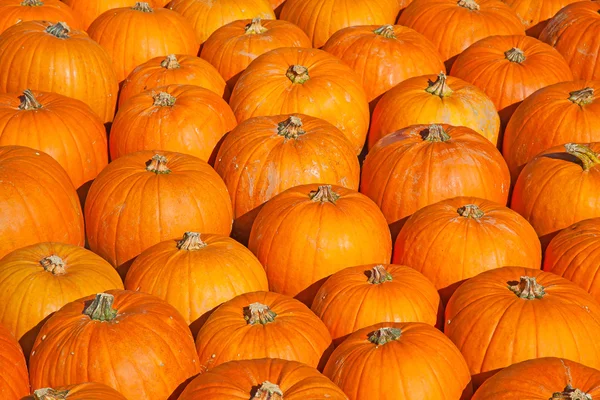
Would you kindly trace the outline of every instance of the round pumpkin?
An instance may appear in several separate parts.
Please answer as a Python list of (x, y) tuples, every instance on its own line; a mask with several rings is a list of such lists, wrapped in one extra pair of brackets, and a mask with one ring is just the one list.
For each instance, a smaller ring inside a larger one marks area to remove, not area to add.
[(363, 165), (360, 191), (372, 199), (380, 208), (385, 216), (395, 238), (405, 219), (423, 207), (447, 199), (459, 196), (469, 196), (482, 198), (501, 204), (507, 204), (510, 182), (509, 171), (500, 153), (493, 144), (476, 132), (466, 127), (433, 124), (431, 125), (413, 125), (390, 134), (381, 139), (369, 152)]
[(2, 350), (0, 353), (0, 370), (2, 370), (2, 374), (0, 374), (0, 396), (5, 400), (20, 400), (25, 396), (29, 394), (30, 390), (28, 372), (25, 358), (22, 350), (18, 343), (7, 328), (0, 324), (0, 347)]
[(375, 204), (367, 197), (353, 190), (331, 185), (308, 184), (294, 187), (286, 190), (269, 200), (260, 210), (252, 227), (248, 247), (258, 258), (266, 269), (270, 291), (293, 296), (310, 306), (317, 291), (328, 276), (347, 267), (375, 263), (389, 263), (391, 256), (391, 238), (385, 219)]
[(333, 34), (323, 47), (325, 51), (339, 58), (347, 64), (358, 74), (372, 109), (376, 104), (380, 96), (401, 82), (409, 78), (426, 74), (433, 74), (446, 71), (443, 60), (437, 49), (430, 41), (414, 30), (400, 25), (363, 25), (344, 28)]
[(563, 7), (581, 0), (502, 0), (513, 9), (525, 27), (527, 35), (537, 38), (546, 26), (550, 19), (562, 9)]
[(491, 201), (473, 197), (458, 197), (438, 202), (423, 208), (416, 212), (406, 221), (395, 242), (393, 263), (408, 265), (421, 273), (431, 281), (440, 292), (443, 302), (446, 303), (457, 287), (465, 280), (487, 270), (508, 266), (520, 266), (530, 268), (541, 268), (541, 247), (536, 232), (526, 220), (517, 213), (509, 208)]
[(494, 104), (485, 93), (475, 86), (457, 78), (441, 73), (437, 75), (427, 75), (410, 78), (395, 86), (382, 96), (373, 112), (368, 138), (368, 147), (372, 148), (383, 136), (412, 125), (423, 124), (444, 123), (456, 126), (467, 126), (497, 145), (500, 127), (500, 120)]
[(519, 213), (528, 220), (537, 232), (542, 244), (542, 248), (546, 247), (551, 239), (561, 230), (579, 221), (590, 218), (600, 217), (600, 193), (598, 189), (600, 181), (600, 143), (594, 143), (587, 145), (569, 143), (565, 145), (553, 147), (539, 154), (524, 167), (514, 187), (511, 202), (511, 208)]
[(291, 297), (271, 292), (260, 291), (240, 295), (224, 303), (215, 310), (198, 333), (196, 344), (202, 371), (209, 370), (228, 361), (237, 360), (269, 358), (276, 358), (301, 362), (315, 368), (324, 366), (332, 348), (332, 339), (324, 323), (305, 305)]
[(104, 49), (82, 31), (72, 30), (65, 24), (61, 22), (54, 24), (44, 21), (27, 21), (9, 28), (0, 35), (0, 76), (0, 93), (19, 93), (26, 89), (57, 93), (80, 100), (89, 105), (104, 123), (112, 121), (115, 111), (118, 89), (118, 82), (110, 58)]
[(339, 130), (326, 121), (300, 114), (293, 114), (251, 118), (243, 122), (225, 137), (216, 158), (215, 169), (223, 179), (228, 188), (232, 201), (234, 213), (233, 236), (241, 242), (247, 243), (254, 219), (264, 203), (279, 193), (289, 188), (304, 184), (326, 182), (355, 190), (359, 188), (360, 168), (353, 146)]
[(351, 400), (367, 399), (394, 400), (405, 400), (423, 398), (434, 400), (444, 400), (470, 398), (471, 386), (468, 368), (458, 349), (436, 328), (424, 323), (413, 323), (386, 322), (369, 326), (358, 330), (352, 334), (333, 352), (323, 372), (328, 377), (346, 393)]
[(123, 395), (114, 389), (106, 385), (99, 383), (86, 382), (57, 388), (43, 388), (35, 390), (32, 395), (24, 397), (22, 400), (127, 400)]
[(223, 136), (237, 125), (236, 118), (228, 105), (220, 96), (209, 90), (198, 86), (173, 84), (154, 89), (147, 90), (129, 99), (119, 110), (112, 125), (110, 135), (110, 156), (114, 160), (127, 154), (142, 150), (164, 150), (189, 154), (211, 163), (216, 155), (217, 146)]
[(118, 81), (123, 81), (136, 67), (156, 57), (171, 54), (178, 54), (197, 55), (199, 48), (192, 28), (187, 20), (177, 13), (167, 9), (161, 8), (152, 9), (147, 2), (138, 2), (132, 7), (126, 7), (110, 10), (102, 14), (92, 23), (88, 29), (89, 36), (101, 45), (112, 58)]
[(87, 30), (93, 21), (100, 15), (106, 11), (113, 9), (124, 7), (131, 7), (135, 5), (136, 0), (60, 0), (64, 3), (71, 7), (78, 17), (82, 25), (83, 29)]
[(227, 82), (228, 87), (233, 90), (239, 76), (255, 58), (271, 50), (283, 47), (311, 47), (311, 41), (301, 29), (289, 22), (280, 20), (262, 20), (260, 18), (233, 21), (221, 27), (211, 34), (202, 46), (201, 57), (213, 65)]
[(195, 230), (226, 235), (230, 234), (232, 222), (232, 206), (226, 186), (216, 172), (205, 162), (193, 156), (172, 152), (142, 151), (126, 155), (114, 161), (105, 168), (91, 186), (85, 205), (86, 232), (90, 248), (115, 266), (124, 278), (133, 259), (146, 249), (163, 241), (179, 237), (182, 232)]
[(153, 58), (135, 68), (128, 76), (123, 83), (120, 90), (118, 103), (119, 108), (130, 98), (147, 90), (174, 84), (199, 86), (209, 90), (226, 99), (229, 97), (230, 93), (225, 81), (216, 69), (206, 61), (198, 57), (187, 55), (178, 55), (172, 54), (165, 57), (161, 56)]
[(154, 296), (142, 293), (122, 290), (112, 290), (107, 292), (85, 297), (69, 303), (56, 312), (43, 326), (36, 340), (30, 359), (30, 377), (32, 389), (67, 386), (87, 381), (102, 383), (118, 390), (126, 399), (168, 399), (182, 383), (199, 372), (199, 364), (192, 336), (184, 320), (174, 307)]
[(403, 11), (398, 20), (398, 24), (406, 26), (415, 30), (430, 40), (438, 49), (449, 70), (456, 57), (474, 43), (489, 36), (500, 35), (524, 35), (525, 31), (522, 22), (511, 8), (501, 1), (496, 0), (413, 0)]
[(494, 36), (483, 39), (472, 45), (457, 57), (452, 67), (450, 74), (473, 84), (483, 90), (495, 104), (500, 116), (503, 126), (507, 124), (513, 113), (521, 101), (539, 89), (560, 82), (573, 80), (573, 75), (565, 60), (556, 50), (544, 43), (532, 37), (519, 35), (510, 36)]
[(24, 21), (39, 20), (50, 21), (55, 23), (61, 21), (66, 23), (73, 28), (77, 29), (81, 29), (79, 18), (72, 9), (63, 2), (56, 0), (0, 0), (0, 34), (6, 29), (11, 26)]
[(268, 52), (255, 59), (240, 76), (231, 96), (230, 104), (239, 123), (252, 117), (296, 113), (300, 113), (326, 120), (336, 126), (348, 137), (359, 155), (364, 145), (369, 125), (369, 108), (365, 92), (356, 73), (349, 67), (336, 57), (322, 50), (299, 48), (280, 48)]

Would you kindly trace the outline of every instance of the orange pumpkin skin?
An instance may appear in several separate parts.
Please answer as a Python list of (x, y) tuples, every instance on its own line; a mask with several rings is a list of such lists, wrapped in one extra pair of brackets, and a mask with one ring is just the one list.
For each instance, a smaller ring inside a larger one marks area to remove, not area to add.
[(2, 350), (0, 353), (0, 368), (3, 372), (0, 375), (0, 394), (3, 400), (21, 400), (23, 396), (29, 395), (30, 389), (29, 380), (26, 362), (21, 348), (18, 343), (7, 328), (0, 324), (0, 347)]
[(228, 104), (220, 97), (210, 90), (191, 85), (179, 85), (175, 84), (145, 91), (129, 99), (119, 110), (111, 127), (110, 140), (110, 153), (113, 160), (136, 151), (147, 150), (161, 150), (177, 152), (191, 155), (212, 163), (216, 154), (217, 145), (223, 136), (237, 125), (236, 119)]
[(184, 320), (174, 307), (154, 296), (142, 293), (122, 290), (112, 290), (101, 294), (81, 298), (64, 306), (45, 323), (36, 340), (30, 359), (30, 377), (32, 389), (72, 385), (78, 382), (91, 381), (101, 383), (116, 389), (127, 399), (168, 399), (184, 381), (199, 372), (197, 355), (194, 346), (193, 338)]
[(125, 7), (133, 7), (137, 0), (60, 0), (64, 3), (71, 7), (78, 17), (83, 29), (87, 30), (93, 21), (100, 15), (106, 11), (113, 9)]
[(11, 26), (24, 21), (39, 20), (50, 21), (54, 23), (61, 21), (67, 23), (70, 27), (77, 29), (81, 29), (79, 19), (71, 8), (61, 1), (57, 0), (0, 0), (0, 34), (6, 29)]
[(22, 400), (106, 400), (127, 400), (123, 395), (114, 389), (104, 384), (92, 382), (86, 382), (53, 389), (49, 388), (37, 389), (34, 394), (23, 398)]
[[(57, 93), (80, 100), (89, 105), (104, 123), (112, 121), (115, 111), (118, 89), (118, 82), (110, 58), (104, 49), (89, 37), (85, 32), (72, 30), (60, 24), (53, 25), (49, 22), (41, 21), (27, 21), (9, 28), (0, 35), (0, 65), (4, 66), (0, 71), (0, 93), (19, 93), (26, 89)], [(49, 28), (53, 33), (45, 32)]]
[(368, 145), (371, 149), (381, 137), (412, 125), (439, 123), (445, 123), (451, 125), (469, 127), (497, 145), (500, 127), (500, 120), (494, 104), (485, 93), (475, 86), (455, 77), (439, 74), (414, 77), (404, 81), (395, 86), (382, 96), (374, 110), (372, 117), (368, 138)]
[(391, 238), (385, 219), (375, 204), (365, 196), (357, 192), (339, 186), (308, 184), (290, 188), (274, 197), (261, 208), (252, 227), (248, 247), (258, 258), (265, 268), (271, 291), (295, 297), (310, 306), (317, 291), (328, 276), (350, 266), (377, 263), (388, 264), (391, 257)]
[(563, 7), (581, 0), (502, 0), (513, 9), (526, 28), (527, 35), (537, 38), (549, 22)]
[(187, 20), (177, 13), (167, 9), (161, 8), (152, 9), (147, 3), (136, 3), (135, 7), (125, 7), (107, 11), (100, 15), (88, 28), (89, 35), (105, 49), (112, 59), (118, 81), (122, 81), (138, 66), (156, 57), (171, 54), (178, 54), (197, 55), (199, 47), (192, 28)]
[[(495, 104), (504, 127), (506, 125), (520, 102), (539, 89), (556, 83), (573, 80), (573, 75), (565, 60), (556, 50), (534, 38), (528, 36), (515, 35), (511, 36), (493, 36), (481, 40), (471, 46), (458, 56), (452, 67), (450, 74), (469, 82), (483, 90)], [(505, 76), (507, 79), (498, 79)]]
[(119, 95), (118, 105), (120, 109), (125, 102), (130, 98), (147, 90), (153, 89), (174, 84), (199, 86), (209, 90), (226, 99), (229, 97), (230, 93), (225, 81), (216, 69), (206, 61), (196, 56), (171, 54), (166, 57), (162, 56), (153, 58), (135, 68), (128, 76), (123, 83)]
[(366, 95), (357, 74), (349, 67), (336, 57), (319, 49), (289, 48), (280, 48), (268, 52), (255, 59), (240, 76), (231, 96), (230, 104), (239, 123), (252, 117), (296, 113), (300, 113), (326, 120), (342, 131), (352, 143), (358, 155), (363, 148), (369, 125), (369, 108)]
[(216, 172), (205, 162), (195, 157), (178, 153), (163, 151), (158, 155), (153, 151), (141, 151), (118, 158), (104, 169), (91, 186), (85, 205), (86, 232), (90, 249), (104, 258), (117, 268), (123, 278), (133, 259), (146, 249), (163, 241), (179, 237), (182, 232), (194, 230), (229, 235), (233, 219), (231, 203), (226, 186)]
[[(351, 400), (374, 398), (382, 400), (406, 400), (420, 398), (443, 400), (470, 398), (471, 388), (469, 371), (464, 359), (456, 347), (437, 329), (427, 324), (410, 322), (406, 323), (386, 322), (365, 327), (351, 334), (340, 346), (336, 348), (328, 361), (323, 373), (344, 391)], [(373, 374), (378, 369), (386, 370), (384, 374)]]

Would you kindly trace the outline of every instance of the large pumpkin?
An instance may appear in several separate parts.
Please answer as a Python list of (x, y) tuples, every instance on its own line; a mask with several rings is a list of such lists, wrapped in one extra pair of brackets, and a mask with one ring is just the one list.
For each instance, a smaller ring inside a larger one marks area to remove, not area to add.
[(513, 9), (525, 27), (527, 35), (537, 38), (545, 27), (551, 18), (564, 7), (581, 0), (502, 0)]
[(251, 118), (243, 122), (224, 139), (215, 162), (215, 169), (223, 179), (231, 196), (234, 212), (233, 234), (235, 238), (243, 243), (247, 243), (253, 221), (259, 211), (261, 205), (279, 193), (289, 188), (304, 184), (325, 182), (357, 190), (359, 186), (360, 166), (353, 146), (339, 130), (326, 121), (300, 114), (294, 114)]
[(240, 76), (230, 99), (230, 104), (239, 123), (254, 116), (264, 116), (294, 113), (301, 113), (326, 120), (341, 130), (350, 139), (358, 155), (362, 150), (369, 126), (369, 108), (366, 96), (358, 75), (349, 67), (336, 57), (319, 49), (289, 48), (280, 48), (268, 52), (255, 59)]
[(27, 21), (7, 29), (0, 37), (0, 78), (0, 93), (18, 93), (27, 89), (57, 93), (83, 101), (90, 106), (103, 122), (110, 122), (113, 118), (117, 99), (118, 83), (110, 58), (104, 49), (82, 31), (72, 30), (65, 24), (61, 22), (54, 24), (44, 21)]
[(106, 11), (112, 9), (135, 6), (136, 0), (60, 0), (68, 5), (74, 10), (81, 22), (82, 28), (86, 30), (97, 17)]
[(391, 256), (391, 238), (385, 219), (375, 204), (367, 197), (357, 192), (339, 186), (308, 184), (290, 188), (274, 197), (262, 207), (252, 227), (248, 247), (258, 258), (266, 269), (270, 289), (276, 292), (296, 297), (310, 306), (317, 291), (328, 276), (347, 267), (375, 263), (389, 263)]
[(77, 29), (82, 28), (78, 17), (72, 9), (63, 2), (56, 0), (0, 0), (0, 34), (7, 28), (11, 26), (24, 21), (39, 20), (50, 21), (55, 23), (61, 21), (66, 23), (73, 28)]
[(7, 328), (0, 324), (0, 347), (2, 350), (0, 353), (0, 370), (3, 372), (0, 375), (0, 395), (3, 400), (19, 400), (30, 393), (30, 388), (26, 361), (21, 348), (18, 343)]
[(343, 390), (351, 400), (371, 399), (388, 400), (410, 400), (414, 399), (451, 400), (470, 398), (471, 388), (469, 371), (465, 361), (456, 347), (436, 328), (424, 323), (412, 323), (384, 322), (363, 328), (350, 335), (332, 354), (324, 370), (324, 374)]
[(51, 241), (83, 246), (85, 241), (83, 214), (77, 194), (68, 176), (62, 167), (51, 157), (44, 153), (30, 148), (18, 146), (1, 146), (0, 151), (0, 208), (2, 219), (0, 226), (0, 258), (16, 249), (40, 242)]
[(76, 300), (64, 306), (45, 323), (36, 340), (30, 359), (30, 377), (32, 389), (66, 386), (88, 381), (102, 383), (116, 389), (127, 399), (151, 400), (168, 398), (189, 378), (199, 372), (199, 364), (192, 336), (185, 322), (174, 307), (154, 296), (137, 292), (114, 290)]
[(88, 29), (89, 36), (100, 44), (112, 58), (118, 80), (122, 81), (139, 65), (155, 57), (171, 54), (179, 54), (196, 55), (199, 47), (192, 28), (188, 21), (179, 14), (170, 10), (162, 8), (153, 9), (147, 2), (138, 2), (132, 7), (126, 7), (110, 10), (102, 14), (92, 23)]
[(86, 232), (90, 248), (118, 268), (123, 278), (132, 260), (146, 249), (165, 240), (177, 238), (184, 232), (194, 230), (229, 235), (233, 219), (231, 203), (226, 186), (216, 172), (205, 162), (195, 157), (173, 152), (140, 151), (119, 158), (104, 169), (91, 186), (85, 205)]
[(189, 154), (212, 163), (216, 154), (217, 146), (222, 137), (237, 125), (236, 119), (228, 104), (220, 96), (209, 90), (198, 86), (173, 84), (154, 89), (147, 90), (129, 99), (119, 110), (112, 125), (110, 135), (110, 155), (113, 160), (128, 154), (142, 150), (164, 150)]
[(373, 112), (368, 138), (368, 145), (371, 149), (381, 137), (412, 125), (422, 124), (443, 123), (458, 126), (466, 126), (480, 134), (496, 145), (498, 140), (500, 125), (500, 120), (494, 104), (485, 93), (475, 86), (457, 78), (441, 73), (437, 75), (427, 75), (410, 78), (395, 86), (382, 96)]
[(127, 400), (122, 394), (109, 386), (99, 383), (87, 382), (56, 388), (43, 388), (35, 390), (31, 396), (24, 397), (22, 400)]
[(584, 290), (565, 279), (553, 274), (536, 269), (513, 267), (505, 267), (484, 272), (462, 284), (453, 295), (446, 307), (444, 332), (459, 348), (469, 367), (476, 388), (486, 379), (500, 369), (521, 361), (543, 357), (563, 357), (596, 368), (600, 368), (600, 344), (597, 339), (600, 334), (600, 305)]

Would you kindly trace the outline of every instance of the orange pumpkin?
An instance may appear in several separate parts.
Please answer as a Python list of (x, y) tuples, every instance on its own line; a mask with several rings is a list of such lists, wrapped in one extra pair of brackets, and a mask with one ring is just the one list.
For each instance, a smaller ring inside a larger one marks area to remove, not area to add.
[(155, 57), (171, 54), (178, 54), (197, 55), (199, 48), (192, 28), (186, 19), (177, 13), (167, 9), (161, 8), (152, 9), (147, 2), (138, 2), (132, 7), (125, 7), (112, 10), (103, 13), (92, 23), (88, 29), (89, 36), (101, 45), (112, 58), (118, 81), (123, 81), (137, 66), (146, 62)]
[(24, 21), (41, 20), (55, 22), (63, 21), (73, 28), (77, 29), (81, 28), (79, 20), (74, 11), (63, 2), (56, 0), (0, 0), (0, 34), (6, 29), (11, 26)]
[(318, 289), (329, 275), (350, 266), (374, 263), (388, 263), (391, 257), (391, 238), (385, 219), (375, 204), (365, 196), (357, 192), (339, 186), (308, 184), (290, 188), (274, 197), (261, 208), (252, 227), (248, 247), (258, 258), (266, 269), (270, 290), (295, 297), (310, 306)]
[(182, 232), (194, 230), (229, 235), (233, 219), (231, 203), (226, 186), (216, 172), (205, 162), (195, 157), (173, 152), (140, 151), (118, 158), (102, 171), (90, 188), (85, 207), (86, 232), (90, 248), (117, 268), (123, 278), (134, 258), (148, 248), (163, 241), (178, 237)]
[(256, 58), (241, 75), (232, 93), (230, 104), (239, 123), (252, 117), (297, 113), (301, 113), (326, 120), (336, 126), (350, 139), (358, 155), (363, 148), (369, 125), (369, 108), (365, 92), (356, 73), (349, 67), (336, 57), (319, 49), (289, 48), (283, 48), (270, 51)]
[(500, 120), (494, 104), (485, 93), (475, 86), (457, 78), (440, 73), (439, 75), (428, 75), (410, 78), (395, 86), (382, 96), (374, 110), (372, 117), (368, 138), (368, 145), (371, 149), (383, 136), (412, 125), (423, 124), (444, 123), (456, 126), (466, 126), (481, 134), (494, 144), (497, 144), (500, 127)]
[(125, 397), (114, 389), (106, 385), (99, 383), (86, 382), (62, 387), (54, 389), (52, 388), (44, 388), (35, 390), (31, 396), (26, 396), (21, 400), (126, 400)]
[(3, 400), (20, 400), (30, 392), (30, 388), (27, 367), (23, 352), (18, 343), (7, 328), (0, 324), (0, 347), (2, 350), (0, 353), (0, 370), (2, 370), (2, 374), (0, 374), (0, 395)]
[(217, 146), (223, 136), (237, 125), (236, 118), (227, 103), (212, 91), (196, 86), (175, 84), (145, 91), (129, 99), (119, 110), (111, 127), (110, 140), (110, 153), (113, 160), (128, 154), (142, 150), (164, 150), (189, 154), (212, 163), (216, 154)]
[(258, 17), (251, 20), (247, 19), (233, 21), (221, 27), (211, 34), (202, 46), (201, 57), (211, 63), (227, 81), (228, 86), (232, 91), (240, 75), (255, 58), (271, 50), (283, 47), (311, 47), (311, 41), (302, 30), (293, 24), (286, 21), (276, 20), (262, 20)]
[(550, 19), (565, 6), (582, 0), (502, 0), (513, 9), (525, 27), (527, 35), (537, 38), (546, 26)]
[(114, 115), (118, 90), (118, 82), (110, 58), (104, 49), (82, 31), (71, 30), (66, 24), (60, 22), (55, 24), (43, 21), (27, 21), (9, 28), (0, 35), (0, 71), (0, 93), (19, 93), (26, 89), (57, 93), (80, 100), (89, 105), (104, 123), (112, 121)]
[(136, 0), (60, 0), (69, 6), (70, 6), (77, 15), (81, 22), (83, 30), (87, 30), (93, 21), (100, 15), (106, 11), (113, 9), (124, 7), (131, 7), (135, 5)]

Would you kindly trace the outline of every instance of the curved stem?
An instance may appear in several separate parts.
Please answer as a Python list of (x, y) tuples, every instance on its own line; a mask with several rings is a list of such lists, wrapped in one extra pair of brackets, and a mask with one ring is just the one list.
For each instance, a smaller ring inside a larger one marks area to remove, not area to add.
[(65, 264), (63, 260), (59, 256), (55, 255), (51, 255), (46, 257), (39, 261), (45, 271), (51, 272), (54, 275), (58, 275), (58, 276), (66, 274)]
[(485, 215), (483, 211), (476, 205), (472, 204), (468, 204), (464, 206), (457, 209), (457, 213), (461, 216), (467, 218), (475, 219), (479, 219), (483, 217)]
[(103, 293), (99, 293), (94, 300), (88, 307), (84, 309), (83, 313), (89, 316), (92, 320), (99, 321), (110, 321), (114, 319), (117, 314), (117, 310), (113, 309), (112, 307), (114, 299), (114, 296), (109, 294)]
[(179, 250), (194, 251), (199, 250), (207, 246), (207, 243), (202, 241), (199, 233), (195, 232), (185, 232), (183, 238), (177, 242), (177, 247)]
[(21, 98), (21, 102), (19, 106), (19, 109), (24, 110), (33, 110), (38, 109), (42, 107), (42, 105), (38, 102), (33, 93), (30, 89), (25, 89)]
[(157, 154), (152, 157), (146, 168), (147, 171), (156, 173), (157, 174), (167, 174), (172, 171), (166, 166), (168, 161), (166, 156)]
[(594, 89), (591, 87), (587, 87), (577, 91), (570, 92), (568, 100), (580, 106), (586, 105), (592, 103), (594, 100)]
[(286, 73), (286, 77), (294, 84), (302, 84), (310, 79), (307, 68), (301, 65), (293, 65), (288, 68)]
[(441, 98), (451, 95), (453, 91), (447, 84), (447, 76), (443, 71), (438, 74), (437, 80), (434, 82), (429, 81), (429, 86), (424, 90), (433, 95), (439, 96)]
[(559, 400), (557, 399), (566, 400), (592, 400), (592, 396), (578, 389), (573, 388), (569, 383), (562, 392), (554, 392), (550, 400)]
[(383, 265), (376, 265), (371, 269), (371, 273), (368, 282), (371, 284), (380, 284), (388, 281), (392, 281), (393, 279), (392, 275), (388, 272)]
[(136, 2), (132, 9), (136, 11), (140, 11), (146, 13), (151, 13), (154, 11), (153, 10), (147, 2)]
[(384, 25), (374, 30), (374, 33), (388, 39), (394, 39), (396, 38), (393, 25)]
[(568, 143), (564, 145), (567, 153), (578, 158), (581, 161), (584, 171), (589, 171), (593, 167), (600, 164), (600, 155), (592, 150), (588, 146), (580, 144), (572, 143)]
[(340, 195), (334, 192), (331, 185), (320, 185), (316, 191), (312, 191), (309, 193), (309, 197), (312, 201), (317, 202), (327, 202), (335, 204), (340, 197)]
[(36, 7), (42, 6), (45, 4), (40, 0), (24, 0), (20, 3), (22, 7), (23, 6)]
[(457, 2), (460, 7), (466, 8), (472, 11), (476, 11), (480, 9), (480, 7), (478, 3), (474, 0), (461, 0)]
[(286, 138), (284, 139), (295, 139), (299, 136), (305, 134), (305, 132), (302, 128), (302, 122), (300, 118), (296, 116), (291, 116), (284, 121), (279, 123), (277, 127), (277, 134)]
[(261, 18), (257, 17), (258, 18), (253, 18), (250, 24), (248, 24), (245, 28), (245, 35), (260, 34), (268, 31), (266, 28), (262, 26), (261, 22)]
[(166, 56), (165, 61), (164, 59), (161, 63), (161, 67), (165, 68), (169, 70), (176, 69), (180, 68), (181, 66), (178, 61), (175, 54), (171, 54)]
[(54, 389), (50, 388), (42, 388), (34, 391), (33, 396), (34, 400), (63, 400), (67, 398), (69, 391), (65, 390), (58, 391)]
[(48, 26), (46, 29), (46, 32), (58, 38), (63, 39), (69, 38), (70, 28), (65, 22), (57, 22), (56, 24)]
[(437, 124), (433, 124), (429, 126), (429, 127), (425, 136), (424, 135), (424, 140), (431, 142), (444, 142), (450, 139), (450, 137), (445, 131), (441, 125)]
[(261, 303), (256, 302), (249, 305), (246, 314), (244, 318), (248, 323), (250, 325), (260, 324), (263, 325), (274, 321), (277, 314), (271, 310), (268, 306)]
[(397, 328), (385, 327), (377, 330), (369, 337), (369, 341), (374, 344), (378, 345), (383, 345), (389, 342), (394, 341), (399, 339), (401, 335), (401, 330)]
[(176, 102), (176, 98), (170, 94), (165, 92), (161, 92), (157, 93), (153, 93), (152, 97), (153, 97), (154, 101), (153, 105), (158, 106), (165, 107), (169, 107), (173, 106)]
[(541, 299), (545, 294), (544, 287), (537, 283), (536, 277), (525, 276), (521, 276), (520, 280), (517, 284), (509, 286), (509, 289), (514, 292), (517, 296), (521, 298), (530, 300), (537, 299)]
[(283, 400), (283, 393), (279, 386), (268, 381), (264, 381), (259, 388), (254, 396), (254, 399), (267, 400)]
[(517, 63), (521, 64), (520, 63), (524, 62), (526, 58), (524, 53), (521, 49), (514, 47), (505, 52), (505, 58), (511, 62)]

